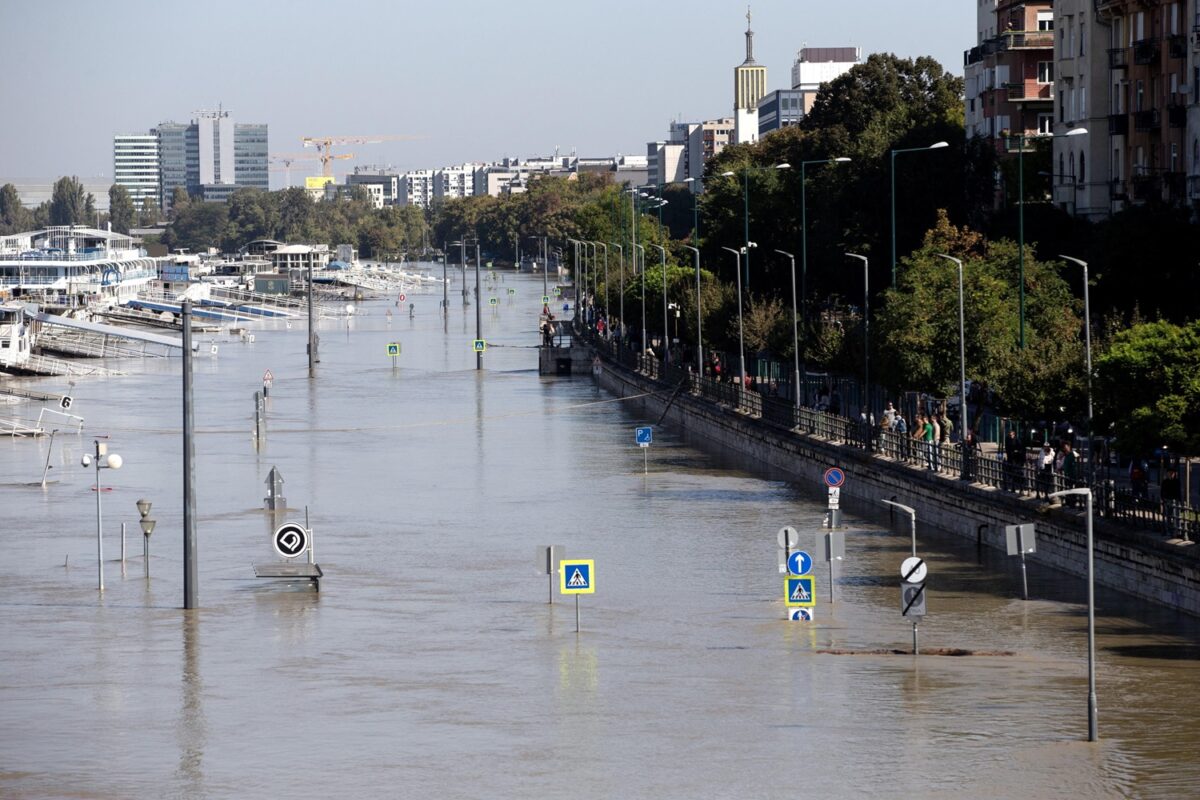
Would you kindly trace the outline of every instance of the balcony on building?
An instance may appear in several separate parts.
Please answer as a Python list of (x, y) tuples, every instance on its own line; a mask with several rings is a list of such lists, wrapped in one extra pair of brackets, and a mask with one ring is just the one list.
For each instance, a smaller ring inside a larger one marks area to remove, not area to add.
[(1187, 106), (1180, 104), (1169, 104), (1167, 107), (1168, 125), (1172, 128), (1182, 128), (1186, 127), (1187, 119)]
[(1179, 34), (1168, 36), (1168, 57), (1171, 59), (1183, 59), (1187, 57), (1188, 42), (1186, 35)]
[(1147, 110), (1133, 112), (1134, 122), (1134, 130), (1141, 132), (1147, 132), (1161, 129), (1161, 116), (1158, 109), (1149, 109)]
[(983, 46), (976, 46), (964, 52), (964, 66), (969, 66), (983, 60), (984, 56), (984, 50)]
[(1153, 37), (1134, 42), (1133, 46), (1134, 54), (1134, 63), (1138, 65), (1157, 65), (1161, 59), (1161, 41), (1157, 37)]
[(1128, 68), (1129, 58), (1127, 48), (1113, 48), (1108, 50), (1109, 68), (1112, 70)]
[(1007, 91), (1007, 98), (1009, 102), (1052, 102), (1051, 84), (1041, 84), (1031, 80), (1022, 82), (1007, 82), (1002, 85)]
[(1054, 31), (1007, 31), (996, 38), (1002, 50), (1017, 50), (1054, 49)]
[(1129, 129), (1129, 115), (1124, 113), (1109, 115), (1108, 120), (1109, 134), (1112, 136), (1124, 136), (1128, 135)]

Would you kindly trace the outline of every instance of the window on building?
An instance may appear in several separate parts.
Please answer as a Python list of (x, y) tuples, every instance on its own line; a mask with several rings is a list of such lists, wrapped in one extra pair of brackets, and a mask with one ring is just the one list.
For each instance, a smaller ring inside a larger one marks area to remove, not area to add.
[(1060, 152), (1059, 156), (1058, 173), (1058, 182), (1062, 182), (1066, 174), (1065, 167), (1064, 155)]
[(1053, 72), (1054, 62), (1050, 61), (1042, 61), (1037, 63), (1037, 80), (1039, 84), (1048, 84), (1053, 82)]
[(1135, 83), (1135, 98), (1134, 111), (1144, 111), (1145, 86), (1143, 79), (1138, 79)]
[(1178, 143), (1172, 142), (1170, 144), (1169, 159), (1170, 157), (1169, 168), (1171, 172), (1179, 172), (1179, 152)]
[(1076, 173), (1075, 172), (1075, 154), (1071, 152), (1069, 163), (1069, 171), (1067, 174), (1069, 177), (1074, 178)]
[(1115, 148), (1113, 151), (1112, 160), (1110, 167), (1110, 173), (1113, 179), (1118, 181), (1122, 179), (1122, 165), (1121, 152), (1119, 148)]
[(1083, 184), (1086, 180), (1086, 175), (1085, 168), (1086, 164), (1085, 159), (1085, 154), (1081, 152), (1079, 162), (1079, 168), (1078, 181)]
[(1192, 164), (1192, 169), (1194, 173), (1200, 173), (1200, 138), (1194, 138), (1192, 152), (1193, 159)]
[(1038, 114), (1038, 133), (1040, 134), (1047, 135), (1052, 134), (1053, 122), (1053, 114)]
[(1065, 92), (1061, 89), (1058, 94), (1059, 122), (1065, 122)]
[(1087, 86), (1082, 86), (1079, 90), (1080, 95), (1079, 106), (1079, 119), (1086, 119), (1087, 117), (1086, 102)]
[(1169, 17), (1170, 35), (1176, 35), (1179, 33), (1180, 17), (1179, 3), (1171, 3), (1169, 7)]
[(1086, 29), (1086, 23), (1081, 21), (1079, 27), (1079, 46), (1078, 53), (1081, 57), (1085, 55)]
[(1037, 11), (1037, 29), (1040, 31), (1052, 31), (1054, 27), (1053, 11)]

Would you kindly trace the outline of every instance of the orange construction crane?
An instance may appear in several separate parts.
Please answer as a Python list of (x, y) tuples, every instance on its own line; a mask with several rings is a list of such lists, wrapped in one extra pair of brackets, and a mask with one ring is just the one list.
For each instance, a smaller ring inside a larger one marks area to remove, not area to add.
[(323, 170), (323, 176), (332, 177), (332, 160), (352, 157), (348, 155), (332, 155), (331, 148), (335, 145), (358, 144), (372, 144), (387, 141), (401, 141), (414, 140), (421, 137), (396, 135), (382, 135), (378, 136), (341, 136), (303, 137), (302, 142), (305, 147), (317, 147)]

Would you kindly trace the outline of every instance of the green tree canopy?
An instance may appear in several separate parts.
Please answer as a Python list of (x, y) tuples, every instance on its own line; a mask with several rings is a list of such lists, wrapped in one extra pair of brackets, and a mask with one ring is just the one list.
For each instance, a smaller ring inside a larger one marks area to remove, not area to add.
[(1164, 320), (1139, 324), (1116, 334), (1106, 352), (1097, 359), (1096, 401), (1099, 418), (1113, 427), (1119, 451), (1129, 455), (1147, 454), (1163, 444), (1180, 453), (1193, 454), (1200, 452), (1200, 320), (1179, 327)]
[(86, 191), (77, 177), (61, 177), (53, 186), (49, 210), (49, 221), (51, 225), (90, 225), (95, 223), (94, 216), (95, 212), (94, 197)]
[(29, 231), (34, 225), (33, 214), (22, 205), (15, 185), (8, 183), (0, 187), (0, 234), (8, 234)]
[(125, 186), (114, 183), (109, 190), (109, 219), (114, 230), (120, 233), (127, 234), (134, 225), (135, 219), (135, 209), (133, 199)]

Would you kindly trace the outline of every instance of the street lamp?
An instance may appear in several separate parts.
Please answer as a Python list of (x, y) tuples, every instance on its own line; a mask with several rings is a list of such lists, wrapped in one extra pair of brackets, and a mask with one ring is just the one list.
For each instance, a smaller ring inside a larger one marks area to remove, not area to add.
[(737, 281), (738, 307), (739, 366), (740, 378), (739, 390), (744, 390), (746, 385), (746, 373), (744, 351), (744, 338), (742, 304), (741, 256), (747, 253), (747, 248), (737, 249), (726, 247), (720, 248), (735, 255), (735, 261)]
[(669, 331), (667, 293), (667, 285), (665, 255), (665, 248), (659, 245), (650, 245), (654, 248), (660, 250), (662, 277), (664, 324), (663, 335), (663, 363), (665, 367), (670, 364), (669, 351), (670, 340)]
[(1093, 527), (1093, 497), (1091, 487), (1079, 487), (1052, 493), (1048, 496), (1052, 498), (1070, 495), (1086, 495), (1086, 509), (1087, 513), (1086, 532), (1087, 537), (1088, 625), (1088, 741), (1098, 741), (1097, 697), (1095, 679), (1095, 612), (1094, 589), (1094, 550)]
[(139, 499), (136, 504), (140, 517), (140, 526), (144, 536), (144, 548), (143, 552), (144, 570), (145, 577), (149, 578), (149, 543), (150, 537), (154, 530), (156, 525), (156, 520), (149, 518), (149, 513), (152, 505), (151, 501), (144, 499)]
[(587, 324), (586, 315), (581, 315), (580, 308), (586, 306), (586, 285), (580, 265), (579, 250), (580, 240), (569, 237), (566, 240), (574, 245), (575, 282), (576, 296), (575, 318), (582, 321), (585, 326)]
[(697, 331), (697, 377), (703, 378), (702, 319), (701, 313), (700, 260), (700, 253), (697, 247), (682, 245), (681, 246), (693, 252), (695, 264), (696, 284)]
[(693, 199), (693, 245), (698, 246), (699, 227), (698, 216), (698, 191), (696, 178), (690, 176), (682, 182), (693, 185), (688, 187), (691, 190)]
[(608, 297), (609, 289), (608, 262), (608, 244), (605, 242), (592, 242), (593, 247), (602, 247), (604, 250), (604, 277), (605, 281), (604, 304), (604, 312), (606, 320), (610, 317), (610, 309)]
[(1052, 139), (1083, 135), (1088, 134), (1088, 129), (1081, 127), (1076, 127), (1062, 134), (1055, 134), (1051, 135), (1039, 134), (1030, 137), (1023, 133), (1009, 135), (1007, 139), (1016, 139), (1018, 144), (1018, 225), (1019, 247), (1019, 347), (1024, 350), (1025, 344), (1025, 292), (1024, 259), (1025, 245), (1024, 241), (1023, 156), (1026, 140), (1030, 138)]
[[(807, 264), (807, 232), (806, 209), (806, 165), (813, 164), (846, 163), (852, 160), (848, 157), (835, 157), (837, 158), (802, 161), (800, 165), (801, 207), (802, 218), (801, 223), (802, 246), (801, 261), (801, 278), (800, 297), (806, 301), (801, 307), (802, 325), (805, 332), (807, 346), (808, 329), (807, 324), (807, 290), (806, 286)], [(805, 380), (803, 403), (807, 406), (807, 385)], [(794, 286), (795, 280), (793, 259), (793, 294), (795, 294)], [(806, 362), (802, 368), (806, 379)]]
[[(784, 162), (770, 167), (744, 167), (742, 171), (743, 175), (744, 222), (745, 274), (745, 281), (748, 287), (749, 279), (749, 248), (754, 247), (749, 238), (748, 193), (748, 180), (750, 172), (790, 169), (791, 164)], [(736, 177), (736, 173), (732, 171), (726, 171), (720, 175)]]
[[(619, 254), (619, 268), (620, 272), (619, 289), (620, 294), (619, 299), (619, 311), (620, 315), (619, 324), (623, 329), (624, 323), (623, 312), (624, 278), (624, 266), (623, 245), (619, 243), (607, 243), (611, 246), (617, 249)], [(611, 317), (606, 324), (611, 332)], [(606, 298), (607, 296), (607, 276), (606, 278)], [(618, 332), (619, 336), (622, 331), (619, 328)]]
[(1084, 310), (1085, 320), (1085, 346), (1087, 381), (1087, 421), (1088, 443), (1089, 481), (1094, 485), (1095, 475), (1093, 444), (1092, 358), (1091, 350), (1088, 263), (1080, 259), (1063, 255), (1058, 257), (1082, 267), (1083, 275)]
[(967, 404), (965, 370), (965, 332), (964, 309), (963, 260), (944, 254), (935, 254), (939, 257), (952, 262), (956, 264), (958, 273), (959, 326), (960, 350), (960, 377), (959, 386), (960, 408), (960, 441), (962, 453), (961, 473), (963, 480), (969, 480), (971, 476), (968, 461), (970, 454), (966, 436)]
[(869, 263), (867, 257), (851, 253), (844, 253), (848, 257), (855, 258), (861, 260), (864, 266), (864, 285), (863, 322), (864, 372), (864, 399), (863, 406), (869, 411), (870, 402), (869, 391), (869, 324), (868, 320), (869, 308)]
[(940, 141), (928, 146), (912, 148), (894, 149), (890, 150), (891, 200), (891, 259), (892, 287), (896, 288), (896, 267), (897, 263), (896, 240), (896, 225), (895, 200), (896, 196), (895, 167), (895, 156), (900, 153), (927, 151), (948, 148), (948, 142)]
[(640, 254), (641, 268), (641, 294), (642, 322), (641, 329), (642, 333), (641, 340), (641, 353), (644, 354), (647, 348), (647, 335), (646, 322), (645, 299), (646, 292), (645, 281), (645, 261), (644, 246), (640, 244), (635, 243), (634, 266), (637, 271), (638, 254)]
[(800, 396), (800, 362), (798, 336), (798, 311), (797, 306), (796, 283), (795, 260), (794, 255), (783, 250), (775, 249), (776, 252), (788, 258), (790, 262), (791, 281), (792, 285), (793, 315), (794, 358), (795, 366), (795, 376), (793, 386), (794, 404), (797, 409), (801, 407)]
[(102, 488), (100, 482), (100, 470), (104, 468), (115, 469), (120, 469), (123, 463), (122, 457), (116, 453), (108, 454), (107, 449), (107, 444), (94, 440), (95, 452), (94, 457), (90, 454), (83, 454), (81, 461), (82, 466), (86, 468), (94, 465), (96, 476), (95, 480), (97, 524), (97, 544), (98, 586), (100, 592), (104, 591), (102, 525)]

